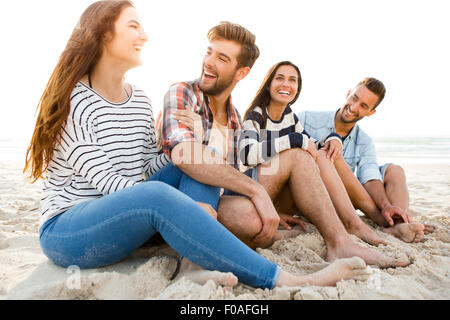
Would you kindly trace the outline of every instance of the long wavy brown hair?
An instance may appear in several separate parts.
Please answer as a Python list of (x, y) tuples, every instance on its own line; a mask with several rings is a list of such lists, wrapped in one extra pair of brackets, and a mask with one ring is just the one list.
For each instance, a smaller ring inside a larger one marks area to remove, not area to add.
[(271, 100), (270, 91), (270, 86), (277, 72), (280, 67), (286, 65), (294, 67), (298, 74), (298, 90), (296, 95), (292, 101), (287, 105), (290, 106), (296, 102), (300, 94), (302, 87), (302, 79), (301, 74), (299, 69), (296, 65), (289, 61), (284, 61), (277, 63), (270, 68), (265, 77), (252, 102), (249, 107), (246, 111), (244, 117), (244, 121), (247, 120), (247, 117), (252, 114), (253, 110), (257, 107), (260, 107), (263, 111), (263, 115), (264, 129), (267, 122), (267, 108), (269, 105)]
[(28, 172), (27, 176), (35, 182), (42, 177), (54, 155), (54, 150), (61, 138), (61, 132), (70, 112), (70, 96), (76, 84), (81, 78), (92, 70), (102, 55), (105, 41), (105, 36), (109, 31), (111, 35), (115, 35), (115, 24), (123, 9), (135, 6), (131, 1), (104, 0), (93, 3), (85, 10), (73, 32), (54, 70), (38, 103), (37, 110), (38, 114), (34, 131), (26, 155), (24, 173)]

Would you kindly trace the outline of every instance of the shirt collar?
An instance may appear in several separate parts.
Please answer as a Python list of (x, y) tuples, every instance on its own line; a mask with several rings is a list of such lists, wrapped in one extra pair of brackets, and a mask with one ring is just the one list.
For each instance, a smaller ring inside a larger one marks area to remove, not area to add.
[[(232, 129), (236, 129), (240, 128), (241, 124), (240, 123), (240, 116), (238, 112), (232, 103), (232, 98), (230, 94), (227, 105), (228, 123), (228, 127)], [(201, 92), (202, 97), (209, 111), (212, 114), (211, 110), (209, 106), (209, 97), (202, 91), (201, 90), (199, 86), (199, 79), (195, 80), (195, 84), (197, 88), (198, 91)]]

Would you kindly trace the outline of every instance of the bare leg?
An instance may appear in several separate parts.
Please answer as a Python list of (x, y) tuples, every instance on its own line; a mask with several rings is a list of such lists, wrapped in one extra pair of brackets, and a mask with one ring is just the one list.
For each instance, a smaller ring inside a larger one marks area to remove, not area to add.
[[(420, 241), (424, 235), (420, 232), (428, 233), (434, 231), (434, 227), (415, 223), (408, 224), (402, 223), (398, 223), (391, 228), (366, 190), (357, 179), (346, 163), (341, 155), (335, 159), (335, 167), (341, 178), (351, 199), (354, 206), (363, 212), (367, 216), (380, 226), (384, 228), (384, 231), (406, 242)], [(394, 167), (391, 166), (386, 170), (385, 181), (386, 192), (389, 200), (392, 204), (401, 208), (406, 212), (409, 206), (409, 195), (406, 183), (406, 178), (402, 169), (396, 166)]]
[[(406, 176), (403, 169), (399, 166), (395, 165), (390, 165), (387, 169), (385, 175), (385, 188), (386, 194), (391, 204), (400, 208), (404, 211), (408, 213), (409, 205), (409, 194), (406, 181)], [(424, 234), (430, 233), (434, 231), (434, 227), (417, 223), (411, 223), (407, 224), (402, 221), (396, 223), (393, 227), (387, 228), (384, 230), (406, 242), (420, 242), (423, 238)]]
[(258, 247), (263, 248), (267, 248), (273, 244), (274, 240), (266, 243), (257, 243), (252, 240), (262, 230), (262, 223), (260, 218), (252, 201), (245, 197), (241, 196), (222, 196), (219, 202), (218, 209), (218, 221), (234, 234), (238, 238), (248, 246), (254, 249)]
[(335, 159), (334, 163), (336, 170), (340, 177), (355, 208), (360, 210), (368, 217), (380, 226), (384, 227), (388, 227), (389, 225), (385, 219), (381, 214), (379, 209), (365, 188), (361, 184), (345, 161), (340, 153)]
[[(337, 215), (327, 191), (320, 176), (319, 170), (311, 156), (301, 149), (291, 149), (281, 153), (270, 161), (258, 167), (259, 183), (264, 186), (271, 199), (275, 199), (288, 182), (291, 191), (295, 205), (298, 209), (305, 216), (318, 228), (322, 235), (327, 246), (327, 261), (332, 261), (339, 258), (346, 258), (356, 256), (363, 258), (366, 263), (386, 267), (405, 266), (409, 264), (409, 261), (398, 261), (380, 254), (375, 251), (358, 246), (354, 244)], [(275, 167), (279, 169), (275, 173), (269, 174), (262, 174), (267, 167)], [(279, 163), (270, 163), (275, 161)]]
[(348, 232), (357, 236), (361, 239), (369, 243), (377, 246), (380, 244), (386, 244), (374, 231), (359, 218), (351, 202), (344, 185), (341, 180), (332, 162), (326, 158), (326, 151), (319, 150), (318, 164), (320, 169), (320, 174), (330, 196), (334, 206), (340, 218)]

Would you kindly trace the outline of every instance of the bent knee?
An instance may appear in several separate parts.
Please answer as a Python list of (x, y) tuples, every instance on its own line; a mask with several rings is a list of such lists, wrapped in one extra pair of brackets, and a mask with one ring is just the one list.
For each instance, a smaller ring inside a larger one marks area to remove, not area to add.
[(243, 222), (249, 237), (251, 237), (255, 236), (260, 233), (263, 227), (263, 225), (260, 217), (257, 210), (251, 201), (247, 201), (242, 207), (242, 209), (241, 213), (243, 218)]
[(158, 181), (150, 181), (141, 183), (135, 186), (137, 191), (135, 195), (136, 197), (136, 201), (142, 200), (145, 203), (149, 201), (149, 199), (156, 199), (162, 202), (167, 201), (171, 199), (170, 201), (175, 201), (180, 198), (178, 197), (183, 195), (183, 193), (166, 183)]
[(400, 178), (406, 178), (406, 174), (404, 170), (401, 166), (393, 164), (392, 164), (388, 166), (385, 173), (385, 178), (393, 177)]
[(232, 196), (228, 197), (222, 197), (219, 203), (218, 214), (218, 221), (234, 233), (244, 236), (247, 238), (251, 238), (259, 233), (262, 229), (262, 222), (252, 201), (244, 197)]
[(285, 155), (283, 156), (288, 157), (291, 162), (296, 164), (309, 165), (315, 165), (315, 162), (311, 155), (306, 151), (300, 148), (295, 148), (284, 151), (279, 155)]

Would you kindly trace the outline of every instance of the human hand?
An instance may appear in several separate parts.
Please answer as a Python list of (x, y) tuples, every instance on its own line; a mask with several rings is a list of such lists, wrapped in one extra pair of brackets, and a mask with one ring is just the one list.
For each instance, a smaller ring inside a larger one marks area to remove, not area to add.
[(331, 139), (333, 140), (329, 140), (322, 149), (327, 152), (327, 159), (329, 159), (333, 164), (337, 155), (341, 154), (343, 149), (342, 143), (335, 139)]
[(261, 185), (258, 185), (258, 191), (254, 196), (250, 197), (261, 219), (262, 223), (262, 229), (259, 234), (256, 235), (253, 240), (259, 243), (265, 243), (269, 242), (273, 240), (276, 234), (280, 221), (280, 217), (275, 209), (271, 200), (269, 196), (265, 190)]
[(290, 230), (292, 229), (290, 225), (291, 224), (295, 226), (295, 225), (299, 225), (305, 232), (306, 230), (306, 222), (301, 219), (297, 218), (295, 218), (292, 216), (287, 214), (281, 213), (279, 213), (280, 219), (280, 223), (278, 223), (286, 229), (286, 230)]
[(394, 220), (402, 220), (403, 222), (408, 223), (412, 222), (412, 220), (410, 216), (400, 208), (392, 205), (388, 205), (383, 208), (383, 209), (381, 213), (382, 215), (386, 220), (389, 224), (390, 226), (394, 226), (395, 222)]
[(204, 136), (202, 119), (200, 115), (188, 109), (187, 105), (185, 110), (176, 109), (178, 110), (176, 110), (171, 112), (171, 113), (174, 117), (174, 119), (178, 121), (194, 132), (194, 133), (197, 137), (199, 142), (202, 143), (203, 141), (203, 134)]
[(215, 209), (210, 205), (202, 202), (197, 202), (197, 204), (201, 207), (211, 216), (216, 220), (217, 220), (217, 213)]

